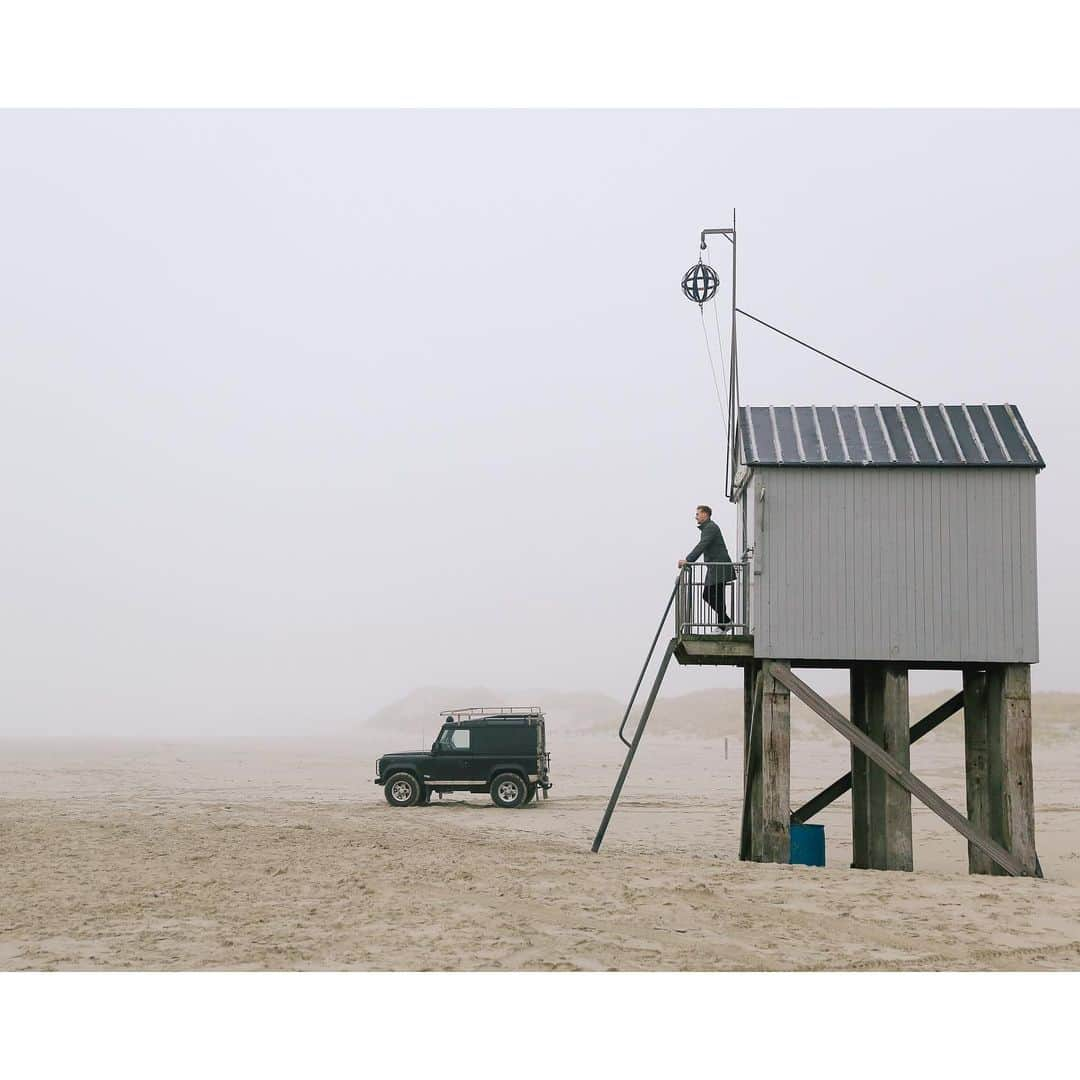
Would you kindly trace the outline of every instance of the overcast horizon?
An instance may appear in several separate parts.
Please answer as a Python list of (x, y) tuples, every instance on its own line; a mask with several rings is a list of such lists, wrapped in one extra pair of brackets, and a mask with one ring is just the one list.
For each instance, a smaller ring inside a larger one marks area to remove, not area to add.
[[(734, 511), (723, 501), (723, 431), (697, 310), (678, 289), (702, 228), (727, 226), (738, 207), (740, 306), (925, 401), (1017, 404), (1048, 466), (1038, 478), (1040, 661), (1032, 670), (1034, 692), (1080, 690), (1069, 627), (1080, 598), (1072, 557), (1077, 520), (1077, 326), (1071, 310), (1079, 288), (1077, 111), (9, 111), (0, 113), (2, 427), (4, 442), (4, 667), (0, 735), (336, 734), (421, 686), (629, 693), (676, 575), (676, 562), (696, 541), (693, 507), (710, 502), (734, 552)], [(744, 319), (738, 330), (743, 404), (889, 404), (898, 398)], [(675, 669), (663, 693), (741, 685), (738, 670)], [(917, 673), (911, 693), (952, 685), (948, 673)], [(842, 691), (842, 675), (813, 674), (826, 694)], [(727, 247), (709, 252), (728, 289)], [(726, 348), (726, 300), (717, 311)]]

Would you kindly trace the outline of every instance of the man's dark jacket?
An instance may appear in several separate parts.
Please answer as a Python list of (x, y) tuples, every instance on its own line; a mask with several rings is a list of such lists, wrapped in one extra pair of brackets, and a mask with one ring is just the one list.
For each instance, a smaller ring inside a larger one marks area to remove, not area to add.
[(698, 526), (701, 534), (700, 541), (686, 557), (686, 561), (691, 563), (703, 556), (706, 563), (722, 563), (727, 565), (719, 566), (709, 566), (707, 570), (705, 584), (712, 585), (733, 580), (735, 576), (730, 557), (719, 526), (710, 519)]

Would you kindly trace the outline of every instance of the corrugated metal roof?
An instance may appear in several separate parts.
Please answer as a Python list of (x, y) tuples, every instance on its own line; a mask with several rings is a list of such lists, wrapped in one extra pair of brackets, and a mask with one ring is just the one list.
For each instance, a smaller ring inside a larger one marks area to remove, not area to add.
[(1014, 466), (1043, 468), (1045, 464), (1016, 406), (1004, 405), (861, 406), (744, 406), (740, 408), (739, 435), (741, 461), (748, 465), (841, 466)]

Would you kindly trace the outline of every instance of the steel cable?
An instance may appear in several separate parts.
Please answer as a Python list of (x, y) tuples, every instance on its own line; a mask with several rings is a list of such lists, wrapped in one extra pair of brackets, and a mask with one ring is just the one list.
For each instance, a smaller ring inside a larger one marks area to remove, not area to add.
[(728, 417), (716, 372), (703, 309), (703, 305), (699, 305), (706, 350), (710, 369), (717, 398), (723, 418), (725, 438), (725, 446), (729, 445)]

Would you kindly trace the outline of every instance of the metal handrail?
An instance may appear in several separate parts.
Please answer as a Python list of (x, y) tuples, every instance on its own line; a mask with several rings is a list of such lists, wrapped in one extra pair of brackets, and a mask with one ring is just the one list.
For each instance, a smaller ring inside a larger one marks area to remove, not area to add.
[(683, 575), (680, 571), (661, 618), (655, 635), (629, 701), (628, 705), (618, 732), (619, 739), (629, 748), (631, 744), (624, 736), (624, 730), (646, 672), (653, 656), (657, 644), (672, 605), (675, 600)]
[(638, 723), (633, 742), (630, 744), (617, 780), (592, 846), (592, 852), (597, 853), (602, 842), (643, 734), (671, 659), (676, 647), (676, 639), (671, 639), (666, 648), (652, 687)]
[[(700, 584), (704, 594), (709, 566), (733, 566), (735, 581), (741, 576), (743, 584), (742, 594), (738, 599), (738, 613), (746, 621), (748, 609), (748, 596), (746, 570), (748, 564), (744, 562), (739, 564), (687, 564), (681, 569), (667, 603), (618, 730), (619, 739), (627, 746), (628, 751), (592, 846), (593, 853), (598, 852), (625, 782), (672, 657), (676, 651), (684, 626), (692, 628), (699, 623), (685, 622), (680, 618), (684, 612), (693, 613), (693, 597), (686, 603), (687, 595), (694, 586), (695, 566), (705, 567), (705, 577)], [(675, 615), (675, 636), (669, 640), (641, 715), (632, 742), (627, 741), (623, 733), (670, 611), (677, 598), (681, 601)], [(724, 629), (743, 629), (743, 623), (724, 623)]]
[[(749, 560), (737, 562), (688, 563), (682, 567), (676, 586), (677, 599), (675, 619), (675, 638), (719, 631), (726, 634), (750, 635), (749, 613)], [(730, 580), (710, 585), (708, 581), (709, 571), (714, 568), (729, 568), (733, 574)], [(722, 606), (727, 617), (726, 621), (721, 621), (706, 592), (707, 587), (719, 588), (713, 599), (722, 599)]]

